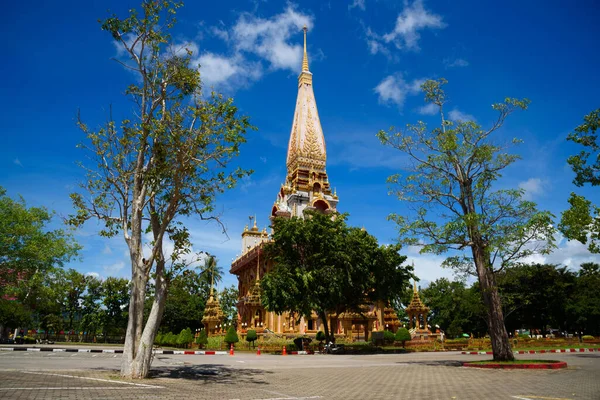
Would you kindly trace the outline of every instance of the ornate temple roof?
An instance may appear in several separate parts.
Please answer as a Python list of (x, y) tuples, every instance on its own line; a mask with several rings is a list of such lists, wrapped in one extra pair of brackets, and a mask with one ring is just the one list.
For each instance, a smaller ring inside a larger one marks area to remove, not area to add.
[(308, 58), (306, 48), (306, 35), (307, 29), (305, 25), (304, 30), (304, 50), (302, 66), (302, 70), (298, 79), (298, 93), (292, 128), (288, 147), (287, 160), (288, 173), (299, 167), (311, 168), (321, 170), (325, 169), (326, 155), (326, 149), (324, 137), (317, 109), (312, 83), (312, 74), (309, 70), (308, 63)]
[(419, 296), (419, 294), (417, 290), (416, 282), (414, 282), (413, 291), (413, 296), (411, 301), (406, 310), (407, 313), (414, 312), (428, 312), (430, 308), (426, 306), (421, 300)]

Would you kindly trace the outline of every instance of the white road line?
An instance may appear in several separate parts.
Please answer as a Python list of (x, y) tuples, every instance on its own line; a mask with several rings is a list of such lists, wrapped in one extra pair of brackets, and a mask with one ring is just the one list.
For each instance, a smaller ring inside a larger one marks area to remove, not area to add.
[(89, 380), (105, 382), (120, 384), (126, 385), (130, 385), (138, 387), (151, 388), (165, 388), (163, 387), (154, 385), (150, 385), (138, 383), (125, 382), (113, 380), (102, 379), (98, 378), (84, 377), (76, 376), (61, 374), (46, 373), (26, 371), (22, 371), (22, 373), (38, 375), (54, 376), (63, 377), (67, 377), (77, 379)]
[(103, 387), (98, 386), (94, 387), (42, 387), (28, 388), (24, 387), (22, 388), (18, 387), (14, 388), (0, 388), (0, 391), (27, 390), (121, 390), (144, 389), (154, 389), (159, 387), (141, 387), (137, 388), (123, 387)]
[(253, 399), (256, 400), (297, 400), (314, 399), (318, 399), (323, 397), (321, 396), (309, 396), (305, 397), (283, 397), (271, 398)]

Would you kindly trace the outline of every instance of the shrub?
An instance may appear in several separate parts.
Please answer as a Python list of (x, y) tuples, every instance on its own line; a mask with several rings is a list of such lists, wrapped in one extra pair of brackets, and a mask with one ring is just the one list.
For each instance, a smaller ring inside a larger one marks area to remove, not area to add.
[(256, 341), (258, 337), (257, 334), (258, 333), (254, 330), (248, 330), (246, 336), (246, 341), (250, 343), (251, 341), (254, 347), (254, 341)]
[(177, 342), (177, 336), (172, 333), (173, 332), (168, 332), (163, 338), (163, 345), (166, 346), (176, 346)]
[(210, 336), (209, 338), (208, 336), (207, 348), (212, 349), (220, 349), (222, 341), (222, 338), (219, 336)]
[(202, 348), (208, 344), (208, 337), (205, 329), (202, 329), (199, 333), (197, 339), (196, 337), (195, 343), (200, 347), (198, 348)]
[(154, 344), (157, 345), (161, 345), (162, 343), (163, 334), (162, 333), (158, 333), (155, 337)]
[(28, 336), (24, 336), (23, 339), (23, 343), (26, 344), (34, 344), (36, 343), (36, 339), (34, 337)]
[(406, 328), (403, 327), (398, 329), (395, 336), (395, 340), (398, 341), (402, 342), (402, 346), (405, 347), (405, 342), (411, 340), (411, 336), (409, 332)]
[(395, 337), (394, 333), (388, 330), (385, 330), (384, 333), (384, 341), (389, 344), (394, 342), (395, 338)]
[(322, 331), (318, 331), (315, 338), (317, 341), (322, 342), (325, 340), (325, 333)]
[(239, 342), (239, 339), (236, 331), (234, 327), (235, 326), (230, 326), (225, 336), (224, 340), (228, 345), (229, 346), (232, 344)]
[(187, 348), (189, 344), (193, 342), (193, 336), (189, 327), (181, 331), (177, 337), (176, 343), (180, 346), (186, 348)]
[(582, 335), (582, 340), (594, 340), (594, 336), (590, 335), (584, 335), (583, 337)]

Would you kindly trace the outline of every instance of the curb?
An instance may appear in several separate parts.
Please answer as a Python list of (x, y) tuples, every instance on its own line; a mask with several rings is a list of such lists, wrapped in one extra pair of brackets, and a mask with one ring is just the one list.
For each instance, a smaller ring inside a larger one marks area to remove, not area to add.
[(519, 364), (475, 364), (466, 362), (468, 363), (463, 363), (463, 367), (481, 368), (496, 369), (558, 369), (567, 368), (567, 362), (543, 363)]
[[(62, 348), (28, 348), (22, 347), (16, 348), (4, 347), (0, 347), (0, 351), (16, 351), (39, 352), (61, 352), (84, 353), (101, 353), (122, 354), (124, 350), (106, 349), (84, 349)], [(175, 355), (226, 355), (229, 353), (225, 351), (200, 351), (156, 350), (155, 349), (154, 354)]]
[[(544, 349), (538, 350), (518, 351), (514, 351), (515, 354), (533, 354), (556, 353), (563, 353), (586, 352), (600, 352), (600, 348), (574, 348), (570, 349), (550, 349), (546, 350)], [(461, 354), (465, 355), (490, 355), (494, 353), (490, 351), (486, 352), (480, 351), (462, 351)]]

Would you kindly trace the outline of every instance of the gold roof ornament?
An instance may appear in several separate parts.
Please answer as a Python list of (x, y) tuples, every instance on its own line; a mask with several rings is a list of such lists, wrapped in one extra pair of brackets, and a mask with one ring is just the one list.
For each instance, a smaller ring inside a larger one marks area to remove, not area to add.
[(301, 72), (298, 78), (298, 94), (288, 148), (287, 159), (288, 174), (293, 174), (293, 172), (299, 168), (308, 170), (313, 169), (316, 171), (324, 171), (326, 162), (326, 149), (324, 136), (317, 109), (312, 83), (312, 73), (309, 71), (307, 49), (307, 29), (306, 25), (303, 29), (304, 33), (304, 46), (302, 68)]
[(306, 40), (307, 38), (307, 32), (308, 28), (305, 24), (303, 28), (304, 36), (304, 48), (302, 65), (302, 69), (303, 73), (304, 71), (308, 72), (309, 70), (308, 61)]

